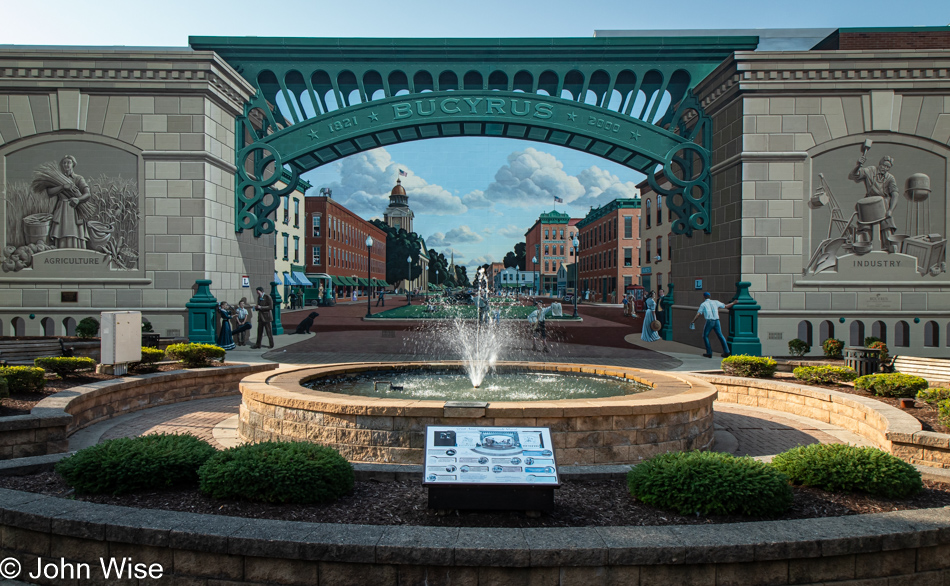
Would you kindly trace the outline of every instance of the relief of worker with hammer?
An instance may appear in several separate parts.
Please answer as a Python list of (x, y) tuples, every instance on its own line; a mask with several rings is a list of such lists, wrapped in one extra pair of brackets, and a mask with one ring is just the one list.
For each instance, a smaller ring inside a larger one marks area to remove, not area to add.
[(870, 249), (874, 224), (879, 225), (881, 246), (884, 251), (892, 253), (897, 251), (894, 240), (890, 237), (896, 233), (896, 226), (893, 220), (893, 212), (898, 200), (899, 193), (895, 177), (889, 172), (895, 161), (889, 156), (884, 156), (877, 167), (864, 165), (866, 161), (866, 147), (853, 169), (847, 177), (857, 183), (865, 183), (866, 196), (857, 202), (855, 207), (858, 215), (858, 224), (856, 242), (865, 242)]

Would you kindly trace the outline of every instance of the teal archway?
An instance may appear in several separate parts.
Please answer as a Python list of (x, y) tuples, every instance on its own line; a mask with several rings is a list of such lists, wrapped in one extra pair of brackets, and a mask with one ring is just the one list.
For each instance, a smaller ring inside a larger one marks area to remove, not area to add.
[[(710, 179), (712, 126), (690, 89), (734, 51), (755, 49), (757, 37), (598, 38), (578, 39), (313, 39), (191, 37), (193, 49), (215, 51), (258, 89), (236, 127), (236, 229), (261, 235), (274, 231), (273, 211), (280, 205), (279, 199), (293, 192), (300, 174), (351, 154), (396, 143), (440, 137), (469, 136), (505, 137), (544, 142), (587, 152), (643, 172), (656, 192), (665, 195), (668, 207), (674, 212), (673, 233), (690, 235), (694, 229), (711, 231)], [(660, 176), (671, 186), (660, 186)]]

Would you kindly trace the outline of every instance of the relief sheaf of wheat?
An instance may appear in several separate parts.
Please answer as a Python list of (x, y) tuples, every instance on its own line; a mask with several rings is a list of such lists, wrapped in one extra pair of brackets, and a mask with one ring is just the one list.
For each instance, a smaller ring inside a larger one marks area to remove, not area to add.
[[(87, 248), (104, 254), (110, 267), (122, 270), (137, 269), (139, 255), (138, 246), (139, 201), (137, 180), (103, 175), (88, 181), (91, 198), (77, 206), (77, 213), (85, 222), (88, 235)], [(32, 266), (32, 258), (35, 253), (57, 249), (49, 240), (49, 228), (57, 198), (46, 195), (46, 187), (64, 183), (56, 163), (46, 163), (35, 170), (33, 182), (20, 181), (7, 184), (6, 211), (6, 245), (0, 258), (0, 267), (4, 272), (17, 271)]]

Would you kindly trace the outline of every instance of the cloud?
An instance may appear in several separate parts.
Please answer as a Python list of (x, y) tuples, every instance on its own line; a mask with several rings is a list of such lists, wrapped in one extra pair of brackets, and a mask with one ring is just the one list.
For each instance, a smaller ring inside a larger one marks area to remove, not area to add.
[(503, 228), (497, 229), (497, 235), (507, 238), (523, 238), (527, 230), (525, 227), (519, 226), (513, 224), (509, 224), (509, 225)]
[(593, 166), (582, 171), (577, 177), (584, 190), (584, 195), (570, 203), (578, 207), (598, 207), (618, 198), (632, 198), (639, 197), (639, 193), (634, 182), (623, 182), (616, 176), (605, 170)]
[(523, 151), (515, 151), (508, 156), (508, 164), (503, 166), (496, 172), (495, 179), (484, 192), (484, 197), (492, 202), (521, 207), (552, 204), (555, 196), (569, 203), (584, 195), (584, 188), (576, 177), (567, 174), (563, 169), (563, 164), (553, 155), (529, 147)]
[(474, 258), (467, 263), (466, 262), (467, 266), (476, 268), (481, 266), (485, 264), (490, 264), (495, 262), (493, 255), (487, 254)]
[(462, 203), (469, 208), (473, 208), (484, 209), (493, 207), (494, 203), (486, 197), (484, 192), (480, 190), (474, 190), (461, 198)]
[[(398, 176), (399, 169), (409, 170), (408, 166), (394, 162), (385, 148), (378, 148), (344, 158), (336, 164), (341, 179), (325, 186), (332, 189), (333, 198), (355, 213), (364, 216), (380, 214), (389, 204), (389, 196)], [(456, 215), (465, 213), (468, 209), (459, 197), (451, 193), (439, 185), (430, 184), (420, 177), (410, 172), (408, 177), (400, 177), (402, 186), (406, 189), (410, 205), (415, 211), (424, 210), (426, 214), (437, 215)]]
[(467, 225), (462, 225), (445, 233), (445, 239), (448, 243), (453, 244), (475, 243), (483, 240), (483, 237), (476, 233)]
[(425, 240), (427, 247), (431, 249), (434, 248), (442, 248), (450, 245), (450, 243), (445, 240), (445, 234), (440, 232), (436, 232), (431, 235), (427, 238)]

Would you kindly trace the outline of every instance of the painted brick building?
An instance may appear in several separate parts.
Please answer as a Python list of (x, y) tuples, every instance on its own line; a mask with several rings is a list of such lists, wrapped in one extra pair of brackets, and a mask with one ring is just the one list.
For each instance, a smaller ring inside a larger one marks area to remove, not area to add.
[[(554, 211), (541, 214), (533, 226), (525, 233), (526, 251), (526, 270), (535, 272), (539, 278), (540, 293), (556, 293), (558, 270), (562, 264), (574, 262), (574, 253), (571, 243), (576, 232), (575, 225), (580, 219), (572, 219), (568, 214)], [(534, 257), (538, 262), (531, 262)]]
[(639, 244), (639, 220), (641, 203), (640, 198), (626, 198), (615, 200), (591, 211), (575, 225), (579, 232), (578, 274), (580, 294), (590, 301), (616, 303), (625, 286), (638, 283), (639, 269), (639, 258), (637, 248)]
[(386, 233), (349, 210), (328, 196), (312, 196), (304, 198), (309, 229), (306, 235), (306, 271), (308, 275), (326, 274), (332, 277), (335, 295), (339, 298), (351, 296), (354, 290), (361, 296), (367, 285), (367, 256), (366, 237), (371, 235), (373, 242), (369, 271), (374, 281), (369, 285), (377, 290), (384, 285), (386, 273)]

